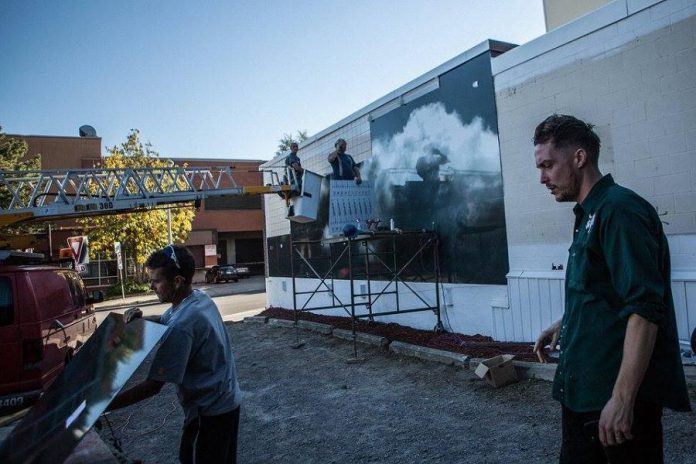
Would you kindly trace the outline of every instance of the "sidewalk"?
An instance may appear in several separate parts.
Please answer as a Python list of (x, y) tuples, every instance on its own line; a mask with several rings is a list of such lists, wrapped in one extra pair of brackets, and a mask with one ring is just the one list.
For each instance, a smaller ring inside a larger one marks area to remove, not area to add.
[[(218, 284), (194, 284), (193, 287), (203, 291), (212, 297), (224, 296), (243, 293), (253, 293), (265, 291), (265, 276), (252, 276), (246, 279), (241, 279), (237, 282), (224, 283)], [(148, 306), (160, 303), (154, 293), (149, 293), (120, 298), (116, 298), (95, 304), (95, 310), (100, 311), (110, 311), (126, 307), (139, 306)]]

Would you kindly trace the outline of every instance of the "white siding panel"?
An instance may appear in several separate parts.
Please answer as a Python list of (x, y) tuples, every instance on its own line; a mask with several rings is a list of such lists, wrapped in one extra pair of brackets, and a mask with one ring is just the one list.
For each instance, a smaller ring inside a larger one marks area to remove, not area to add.
[(678, 308), (687, 308), (686, 295), (686, 282), (680, 281), (674, 281), (672, 284), (672, 289), (675, 308), (677, 308), (676, 314), (676, 318), (679, 340), (686, 340), (690, 337), (688, 336), (689, 320), (687, 310), (679, 311)]
[[(684, 281), (686, 306), (683, 310), (685, 310), (687, 317), (687, 329), (684, 339), (680, 335), (680, 340), (687, 342), (689, 341), (690, 335), (695, 328), (696, 330), (696, 281)], [(680, 334), (683, 330), (679, 330)]]

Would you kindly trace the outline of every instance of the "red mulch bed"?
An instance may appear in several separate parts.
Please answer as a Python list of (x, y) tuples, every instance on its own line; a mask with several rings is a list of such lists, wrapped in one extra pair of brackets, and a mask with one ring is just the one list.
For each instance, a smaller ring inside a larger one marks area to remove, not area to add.
[[(503, 354), (514, 354), (516, 360), (539, 362), (532, 350), (532, 343), (526, 343), (496, 342), (491, 337), (480, 335), (464, 335), (457, 333), (439, 333), (407, 327), (394, 323), (373, 322), (361, 319), (356, 322), (356, 331), (382, 336), (392, 341), (398, 341), (454, 352), (462, 353), (474, 358), (488, 358)], [(328, 324), (336, 328), (352, 330), (351, 317), (317, 315), (309, 312), (298, 312), (298, 319)], [(260, 315), (278, 319), (294, 320), (293, 310), (271, 307), (264, 311)], [(557, 362), (553, 358), (550, 362)]]

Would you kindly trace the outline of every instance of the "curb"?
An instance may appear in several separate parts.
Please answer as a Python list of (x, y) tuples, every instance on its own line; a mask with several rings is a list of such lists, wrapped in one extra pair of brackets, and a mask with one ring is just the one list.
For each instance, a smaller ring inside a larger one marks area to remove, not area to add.
[[(513, 365), (520, 380), (527, 379), (535, 379), (549, 381), (553, 381), (554, 379), (557, 364), (545, 364), (523, 361), (517, 361), (513, 360)], [(486, 358), (471, 358), (469, 361), (469, 369), (475, 371), (478, 366)]]
[(389, 346), (389, 351), (397, 354), (410, 356), (429, 361), (437, 362), (448, 365), (455, 365), (464, 368), (468, 368), (469, 364), (469, 356), (460, 353), (456, 353), (407, 343), (396, 341), (392, 341)]
[(555, 376), (556, 368), (557, 364), (545, 364), (523, 361), (513, 361), (513, 364), (516, 369), (519, 378), (524, 379), (536, 379), (548, 381), (553, 381)]
[[(389, 344), (389, 340), (385, 337), (359, 332), (355, 332), (355, 340), (361, 343), (373, 345), (382, 348), (386, 348)], [(341, 329), (333, 329), (333, 336), (350, 341), (353, 341), (353, 332), (349, 330)]]
[[(398, 355), (409, 356), (428, 361), (451, 365), (474, 371), (485, 358), (472, 358), (464, 354), (415, 345), (398, 341), (391, 341), (384, 337), (356, 331), (355, 337), (357, 342), (376, 346), (381, 348), (385, 348)], [(553, 382), (557, 364), (545, 364), (523, 361), (512, 361), (520, 380), (527, 379), (535, 379)], [(298, 327), (326, 335), (331, 335), (349, 341), (353, 341), (353, 333), (349, 330), (334, 328), (330, 325), (311, 321), (299, 320)], [(246, 317), (243, 322), (254, 323), (267, 323), (272, 326), (294, 328), (294, 322), (289, 320), (270, 318), (263, 316)], [(687, 381), (696, 382), (696, 366), (684, 366)]]
[(322, 334), (327, 335), (331, 335), (334, 330), (333, 326), (326, 324), (310, 321), (302, 320), (298, 320), (298, 326), (303, 329), (308, 330)]
[(118, 304), (106, 306), (95, 307), (95, 312), (100, 312), (117, 310), (126, 308), (144, 306), (149, 306), (159, 304), (159, 300), (155, 299), (151, 299), (147, 300), (139, 300), (131, 302), (126, 302)]
[(294, 322), (289, 320), (272, 318), (269, 318), (267, 322), (268, 324), (269, 325), (277, 327), (291, 328), (295, 327)]

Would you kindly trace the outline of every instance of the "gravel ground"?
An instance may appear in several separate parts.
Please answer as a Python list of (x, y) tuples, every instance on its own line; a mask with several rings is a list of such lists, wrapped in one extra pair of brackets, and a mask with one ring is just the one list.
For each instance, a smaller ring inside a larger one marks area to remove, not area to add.
[[(467, 370), (398, 356), (376, 348), (359, 345), (359, 356), (365, 360), (356, 364), (347, 362), (352, 355), (352, 344), (343, 340), (303, 331), (299, 333), (305, 345), (299, 349), (290, 349), (295, 341), (295, 331), (261, 324), (237, 323), (229, 325), (243, 396), (238, 458), (240, 463), (405, 463), (557, 463), (560, 438), (559, 405), (551, 399), (550, 382), (526, 381), (495, 390)], [(127, 457), (149, 463), (176, 463), (182, 415), (173, 388), (168, 385), (159, 395), (142, 404), (110, 414), (110, 421)], [(664, 419), (666, 463), (696, 463), (696, 413), (675, 413), (667, 411)], [(130, 382), (136, 381), (146, 374), (146, 362)], [(107, 438), (111, 435), (104, 429), (101, 436)]]

